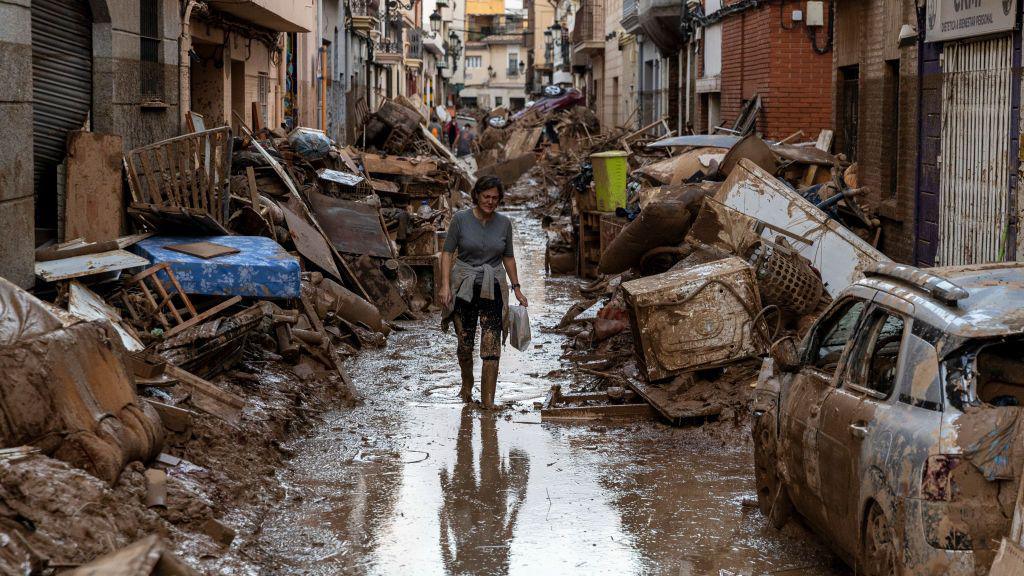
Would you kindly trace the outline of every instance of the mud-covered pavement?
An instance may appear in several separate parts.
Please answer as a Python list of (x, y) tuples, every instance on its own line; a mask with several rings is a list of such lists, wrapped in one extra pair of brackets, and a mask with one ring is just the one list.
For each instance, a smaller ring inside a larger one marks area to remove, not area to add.
[(287, 445), (296, 455), (279, 475), (287, 496), (265, 519), (255, 545), (273, 573), (334, 574), (556, 574), (840, 574), (840, 564), (815, 537), (793, 522), (781, 533), (770, 529), (756, 509), (748, 429), (727, 424), (681, 430), (651, 421), (609, 421), (582, 423), (542, 423), (534, 404), (553, 383), (572, 390), (571, 366), (561, 360), (563, 336), (546, 331), (574, 301), (575, 278), (546, 278), (543, 274), (544, 235), (535, 218), (516, 211), (516, 250), (534, 331), (533, 348), (524, 353), (504, 347), (497, 395), (501, 401), (514, 401), (514, 408), (491, 414), (459, 403), (454, 335), (440, 333), (436, 316), (391, 335), (388, 348), (363, 352), (347, 366), (365, 402), (360, 407), (328, 412), (319, 426)]

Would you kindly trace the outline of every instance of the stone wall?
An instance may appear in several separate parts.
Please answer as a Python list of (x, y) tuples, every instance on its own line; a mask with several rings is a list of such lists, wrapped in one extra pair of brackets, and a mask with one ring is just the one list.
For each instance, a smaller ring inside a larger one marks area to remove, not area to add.
[(5, 126), (5, 138), (10, 145), (0, 147), (0, 275), (23, 288), (33, 284), (34, 217), (32, 129), (32, 76), (31, 17), (29, 0), (0, 0), (0, 126)]

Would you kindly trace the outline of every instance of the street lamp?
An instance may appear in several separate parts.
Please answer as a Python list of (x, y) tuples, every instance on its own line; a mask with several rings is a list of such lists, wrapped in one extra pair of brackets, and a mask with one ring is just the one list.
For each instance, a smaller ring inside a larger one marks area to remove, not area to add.
[(524, 63), (521, 59), (518, 63), (518, 69), (520, 74), (523, 74), (525, 70), (525, 65)]
[(431, 38), (436, 37), (440, 30), (441, 29), (442, 17), (438, 9), (435, 9), (429, 17), (429, 21), (431, 30)]
[(495, 77), (496, 73), (495, 74), (492, 64), (487, 67), (488, 76), (492, 78)]
[(435, 3), (436, 9), (441, 10), (439, 9), (447, 8), (448, 6), (447, 0), (435, 0)]

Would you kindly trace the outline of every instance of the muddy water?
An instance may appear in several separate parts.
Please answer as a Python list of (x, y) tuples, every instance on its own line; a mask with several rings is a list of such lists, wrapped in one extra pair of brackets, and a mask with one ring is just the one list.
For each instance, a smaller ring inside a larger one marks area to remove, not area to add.
[(290, 495), (265, 521), (257, 545), (275, 559), (274, 573), (333, 574), (674, 574), (836, 574), (834, 558), (814, 537), (792, 522), (782, 533), (769, 529), (749, 500), (754, 498), (751, 457), (746, 442), (726, 442), (699, 429), (675, 429), (655, 422), (541, 423), (533, 405), (554, 382), (572, 387), (560, 358), (562, 337), (540, 329), (555, 324), (573, 300), (574, 280), (543, 278), (543, 233), (533, 219), (515, 212), (517, 253), (534, 329), (534, 347), (523, 354), (507, 346), (503, 352), (498, 395), (515, 407), (495, 415), (457, 402), (458, 375), (454, 336), (438, 333), (436, 321), (406, 324), (406, 330), (392, 335), (387, 349), (365, 352), (349, 365), (350, 374), (365, 398), (364, 406), (329, 414), (322, 426), (288, 446), (298, 454), (280, 478)]

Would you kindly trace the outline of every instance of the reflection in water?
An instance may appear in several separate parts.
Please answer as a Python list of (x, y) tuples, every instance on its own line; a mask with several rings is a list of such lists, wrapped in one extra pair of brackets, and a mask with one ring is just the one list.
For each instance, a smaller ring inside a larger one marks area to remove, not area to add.
[[(439, 471), (442, 496), (442, 502), (439, 513), (441, 557), (448, 574), (507, 574), (509, 570), (510, 546), (520, 507), (525, 499), (529, 474), (529, 459), (526, 453), (516, 448), (511, 449), (507, 459), (501, 458), (495, 414), (482, 414), (479, 419), (474, 417), (475, 409), (466, 405), (462, 411), (456, 446), (456, 459), (451, 473), (446, 466)], [(480, 423), (481, 450), (478, 467), (474, 461), (473, 429), (474, 420)]]

